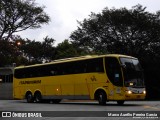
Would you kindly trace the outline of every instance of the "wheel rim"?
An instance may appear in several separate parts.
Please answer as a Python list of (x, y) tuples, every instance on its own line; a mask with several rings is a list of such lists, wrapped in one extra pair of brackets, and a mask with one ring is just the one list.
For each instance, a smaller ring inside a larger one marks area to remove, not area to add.
[(32, 101), (32, 96), (33, 95), (29, 94), (27, 96), (27, 101), (30, 102)]
[(37, 95), (35, 99), (37, 103), (38, 102), (40, 101), (38, 96)]
[(41, 100), (41, 94), (37, 93), (35, 96), (35, 100), (36, 102), (40, 102)]
[(99, 96), (99, 101), (101, 104), (103, 97), (103, 95), (101, 93)]
[(104, 92), (100, 92), (98, 95), (98, 101), (100, 105), (105, 105), (106, 103), (107, 97), (106, 99), (106, 94)]

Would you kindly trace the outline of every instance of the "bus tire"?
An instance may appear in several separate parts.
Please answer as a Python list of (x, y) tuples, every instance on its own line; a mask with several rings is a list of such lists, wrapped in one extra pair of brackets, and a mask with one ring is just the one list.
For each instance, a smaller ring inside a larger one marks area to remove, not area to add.
[(36, 92), (34, 95), (34, 99), (36, 103), (40, 103), (42, 100), (42, 96), (40, 92)]
[(33, 97), (31, 92), (27, 92), (26, 95), (26, 99), (28, 103), (32, 103), (33, 101)]
[(118, 100), (117, 103), (119, 105), (123, 105), (124, 104), (124, 100)]
[(106, 105), (107, 97), (106, 93), (103, 91), (99, 91), (98, 93), (98, 97), (97, 95), (98, 99), (99, 105)]
[(60, 103), (61, 101), (61, 99), (53, 99), (52, 102), (56, 104)]

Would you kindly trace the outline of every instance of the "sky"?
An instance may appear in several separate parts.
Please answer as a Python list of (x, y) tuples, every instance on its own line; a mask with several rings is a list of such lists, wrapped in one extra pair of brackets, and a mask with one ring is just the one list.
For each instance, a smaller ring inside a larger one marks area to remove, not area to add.
[(28, 29), (15, 34), (19, 35), (23, 38), (27, 38), (31, 40), (41, 41), (47, 36), (56, 40), (55, 45), (62, 42), (66, 39), (68, 39), (72, 32), (76, 30), (78, 25), (77, 21), (82, 21), (86, 18), (89, 18), (90, 12), (99, 13), (106, 7), (110, 9), (114, 8), (118, 9), (124, 7), (128, 9), (130, 9), (134, 6), (140, 3), (143, 7), (147, 7), (146, 10), (152, 13), (154, 13), (159, 10), (160, 10), (160, 0), (35, 0), (36, 3), (40, 6), (45, 6), (45, 7), (44, 11), (50, 16), (51, 20), (48, 24), (42, 25), (41, 28), (35, 29)]

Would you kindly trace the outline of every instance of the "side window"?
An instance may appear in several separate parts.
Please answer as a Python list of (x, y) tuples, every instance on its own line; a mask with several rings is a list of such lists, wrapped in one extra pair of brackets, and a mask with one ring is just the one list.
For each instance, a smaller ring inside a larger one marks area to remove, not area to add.
[(86, 61), (87, 65), (87, 71), (88, 73), (93, 72), (104, 72), (103, 63), (103, 58), (98, 58), (89, 60)]
[(69, 62), (54, 64), (44, 65), (32, 67), (29, 67), (20, 69), (16, 69), (14, 74), (16, 78), (27, 78), (36, 77), (53, 76), (60, 75), (77, 74), (85, 73), (98, 72), (104, 72), (103, 62), (103, 58), (98, 58), (94, 59), (82, 60)]
[(25, 78), (26, 77), (25, 72), (25, 70), (23, 69), (15, 69), (14, 76), (16, 78)]
[(123, 82), (122, 77), (121, 68), (119, 64), (118, 59), (117, 59), (113, 57), (106, 57), (105, 59), (105, 63), (106, 73), (109, 79), (114, 85), (119, 86), (123, 86)]
[(82, 61), (84, 60), (80, 61), (76, 61), (75, 64), (75, 68), (74, 66), (75, 70), (75, 73), (85, 73), (86, 71), (86, 64), (87, 66), (86, 61)]

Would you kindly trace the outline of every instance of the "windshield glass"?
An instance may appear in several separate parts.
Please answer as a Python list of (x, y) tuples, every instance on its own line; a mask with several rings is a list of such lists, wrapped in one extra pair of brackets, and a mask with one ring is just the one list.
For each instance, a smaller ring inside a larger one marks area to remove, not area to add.
[(128, 58), (120, 58), (121, 64), (122, 62), (124, 77), (124, 85), (127, 87), (144, 87), (143, 71), (139, 63), (138, 59)]

